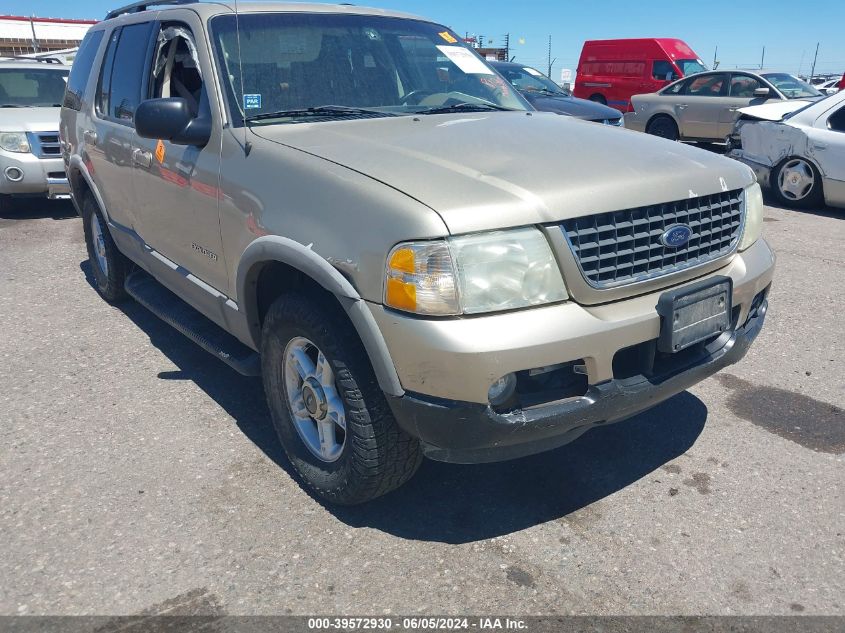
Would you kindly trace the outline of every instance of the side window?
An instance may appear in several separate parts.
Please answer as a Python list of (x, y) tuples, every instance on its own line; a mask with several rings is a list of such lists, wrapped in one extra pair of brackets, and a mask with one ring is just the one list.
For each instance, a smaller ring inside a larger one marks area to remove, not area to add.
[(690, 96), (709, 97), (715, 97), (722, 96), (726, 85), (726, 75), (720, 74), (714, 75), (705, 75), (692, 78), (686, 86), (685, 94)]
[(653, 62), (652, 73), (652, 78), (656, 80), (665, 81), (670, 81), (677, 78), (675, 71), (671, 63), (667, 61), (662, 61), (658, 60)]
[[(145, 53), (147, 49), (152, 23), (146, 22), (126, 26), (113, 36), (104, 65), (104, 75), (101, 79), (101, 87), (99, 103), (100, 110), (106, 118), (117, 120), (132, 125), (135, 109), (140, 102), (146, 57)], [(113, 57), (110, 51), (114, 46)], [(118, 39), (114, 48), (115, 37)]]
[(730, 96), (744, 98), (752, 98), (756, 89), (765, 87), (761, 81), (756, 78), (749, 75), (733, 75), (731, 80), (730, 91)]
[(662, 94), (667, 95), (676, 95), (685, 94), (687, 85), (690, 83), (690, 79), (685, 81), (679, 81), (663, 90)]
[(827, 125), (830, 130), (845, 133), (845, 106), (840, 108), (828, 118)]
[(203, 81), (195, 39), (187, 26), (180, 24), (165, 24), (158, 33), (154, 60), (152, 65), (149, 98), (164, 98), (177, 97), (186, 99), (194, 117), (199, 114), (200, 106), (204, 96)]
[(98, 115), (104, 118), (108, 117), (109, 96), (115, 52), (121, 29), (117, 28), (111, 34), (101, 66), (96, 95), (95, 100), (95, 108)]
[(80, 110), (87, 82), (91, 72), (96, 55), (105, 32), (101, 31), (88, 32), (85, 36), (76, 55), (68, 80), (64, 101), (64, 106), (75, 110)]

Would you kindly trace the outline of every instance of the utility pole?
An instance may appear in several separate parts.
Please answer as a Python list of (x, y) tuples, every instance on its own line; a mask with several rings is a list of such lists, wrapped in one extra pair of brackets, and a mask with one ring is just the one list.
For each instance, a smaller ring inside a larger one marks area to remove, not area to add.
[(510, 59), (510, 35), (509, 33), (505, 35), (505, 61), (509, 61)]
[(766, 50), (765, 45), (762, 50), (762, 53), (760, 67), (761, 71), (764, 67), (765, 53)]
[(817, 46), (815, 52), (810, 75), (809, 79), (809, 83), (813, 83), (812, 82), (814, 75), (817, 60), (819, 48), (819, 44), (817, 41)]
[(34, 21), (34, 15), (31, 15), (30, 22), (32, 34), (32, 44), (33, 52), (36, 53), (40, 52), (40, 50), (35, 30)]
[(718, 63), (718, 44), (715, 48), (714, 54), (713, 67), (714, 70), (717, 69)]
[(549, 38), (548, 49), (548, 71), (547, 76), (551, 77), (552, 71), (552, 67), (553, 61), (551, 56), (552, 54), (552, 37), (550, 34)]

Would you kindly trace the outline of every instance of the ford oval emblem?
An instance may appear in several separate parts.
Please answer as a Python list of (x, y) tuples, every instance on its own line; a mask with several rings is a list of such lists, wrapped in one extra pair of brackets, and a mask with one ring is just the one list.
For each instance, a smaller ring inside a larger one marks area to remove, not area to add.
[(683, 225), (675, 225), (666, 230), (662, 235), (660, 240), (663, 245), (670, 248), (680, 248), (686, 245), (692, 237), (692, 230), (689, 226)]

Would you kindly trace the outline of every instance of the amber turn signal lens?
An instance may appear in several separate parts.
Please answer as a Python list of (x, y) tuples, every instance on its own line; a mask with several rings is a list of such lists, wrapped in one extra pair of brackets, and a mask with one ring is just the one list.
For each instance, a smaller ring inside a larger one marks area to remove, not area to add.
[(392, 278), (387, 279), (386, 300), (389, 305), (398, 309), (415, 312), (417, 308), (416, 293), (416, 288), (413, 284), (404, 282), (398, 279)]

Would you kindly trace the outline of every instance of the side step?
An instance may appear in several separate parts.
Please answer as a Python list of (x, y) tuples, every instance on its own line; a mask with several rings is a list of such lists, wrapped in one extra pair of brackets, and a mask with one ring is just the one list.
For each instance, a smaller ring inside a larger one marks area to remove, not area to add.
[(125, 283), (126, 292), (139, 303), (165, 322), (183, 334), (195, 343), (245, 376), (260, 376), (260, 358), (258, 354), (186, 303), (144, 271), (136, 270), (127, 277)]

